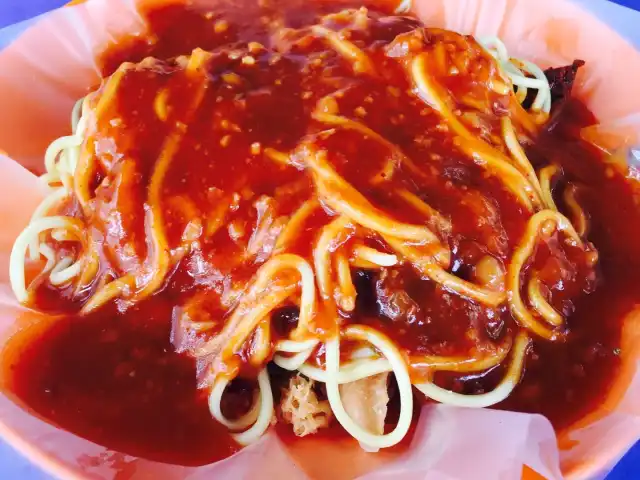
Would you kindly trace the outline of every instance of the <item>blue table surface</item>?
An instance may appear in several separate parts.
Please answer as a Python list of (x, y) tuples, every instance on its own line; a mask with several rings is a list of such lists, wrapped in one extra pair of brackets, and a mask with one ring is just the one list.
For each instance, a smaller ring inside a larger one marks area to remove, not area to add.
[[(29, 24), (28, 20), (68, 2), (68, 0), (0, 0), (0, 28), (18, 24), (11, 28), (17, 35)], [(50, 477), (24, 459), (9, 446), (0, 441), (0, 479), (50, 480)], [(628, 480), (640, 478), (640, 442), (638, 442), (621, 460), (609, 474), (606, 480)], [(616, 0), (614, 3), (635, 9), (640, 11), (640, 0)], [(640, 47), (640, 25), (635, 32), (638, 36), (630, 39)], [(0, 38), (0, 47), (3, 47), (3, 38)], [(593, 0), (595, 5), (598, 0)]]

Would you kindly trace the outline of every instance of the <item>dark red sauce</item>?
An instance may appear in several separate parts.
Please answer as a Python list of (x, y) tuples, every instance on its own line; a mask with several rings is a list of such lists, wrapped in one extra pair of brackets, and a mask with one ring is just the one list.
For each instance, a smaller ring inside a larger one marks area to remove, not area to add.
[(195, 362), (186, 356), (176, 354), (170, 340), (171, 304), (155, 300), (132, 308), (125, 314), (119, 314), (109, 307), (79, 321), (75, 316), (56, 319), (45, 329), (33, 327), (15, 338), (4, 359), (5, 377), (8, 390), (38, 416), (80, 436), (118, 451), (162, 462), (190, 465), (206, 464), (229, 456), (240, 448), (229, 435), (227, 429), (213, 420), (209, 411), (206, 392), (197, 389)]
[[(620, 336), (623, 323), (640, 298), (640, 211), (638, 207), (639, 186), (618, 163), (607, 162), (596, 148), (579, 140), (578, 129), (596, 123), (595, 117), (578, 101), (570, 100), (564, 106), (552, 128), (539, 138), (534, 152), (528, 152), (531, 159), (541, 155), (560, 164), (565, 172), (565, 177), (579, 186), (579, 198), (590, 219), (589, 239), (599, 252), (598, 276), (595, 290), (587, 295), (583, 294), (573, 301), (573, 310), (567, 321), (571, 332), (565, 343), (536, 342), (527, 362), (526, 371), (519, 386), (504, 404), (504, 408), (523, 411), (541, 413), (551, 420), (557, 430), (567, 427), (598, 407), (602, 402), (614, 380), (620, 364)], [(564, 211), (562, 198), (556, 198), (560, 209)]]
[[(370, 30), (352, 34), (384, 74), (382, 78), (354, 76), (350, 66), (322, 41), (298, 45), (285, 52), (274, 52), (279, 27), (299, 27), (315, 23), (320, 15), (354, 3), (286, 0), (262, 1), (220, 1), (207, 12), (180, 5), (145, 12), (152, 33), (120, 40), (100, 57), (105, 76), (114, 72), (123, 61), (138, 62), (150, 56), (157, 58), (124, 73), (116, 96), (99, 117), (92, 149), (97, 165), (93, 172), (94, 213), (89, 223), (94, 241), (100, 246), (101, 270), (118, 276), (140, 267), (149, 252), (145, 239), (146, 191), (164, 140), (182, 122), (189, 127), (169, 168), (162, 192), (169, 247), (179, 248), (190, 219), (212, 217), (219, 204), (235, 204), (220, 228), (204, 223), (201, 245), (179, 257), (160, 292), (132, 308), (121, 299), (84, 318), (73, 314), (83, 300), (72, 299), (73, 288), (62, 292), (43, 286), (34, 300), (39, 308), (66, 314), (45, 329), (26, 330), (5, 354), (9, 390), (34, 414), (90, 440), (132, 455), (187, 465), (206, 464), (224, 457), (238, 449), (225, 429), (210, 418), (206, 391), (198, 390), (195, 361), (176, 351), (171, 337), (173, 308), (193, 300), (199, 321), (222, 321), (228, 312), (224, 297), (245, 286), (264, 259), (255, 251), (255, 262), (242, 262), (253, 230), (267, 206), (259, 198), (275, 199), (273, 217), (288, 216), (315, 193), (311, 179), (296, 168), (283, 167), (267, 157), (265, 149), (292, 150), (306, 133), (326, 129), (313, 123), (310, 114), (319, 98), (342, 88), (344, 95), (337, 100), (342, 114), (361, 121), (399, 147), (428, 175), (419, 178), (401, 169), (384, 188), (372, 188), (365, 180), (380, 169), (388, 152), (377, 143), (354, 131), (340, 131), (315, 143), (328, 151), (332, 166), (377, 205), (402, 221), (417, 223), (424, 218), (389, 195), (391, 188), (406, 187), (453, 222), (446, 240), (452, 252), (451, 272), (470, 280), (474, 265), (486, 254), (506, 263), (526, 224), (527, 215), (509, 192), (454, 147), (451, 136), (439, 127), (439, 118), (410, 93), (405, 70), (384, 58), (380, 50), (398, 34), (415, 29), (417, 21), (374, 12)], [(601, 153), (579, 140), (579, 129), (596, 121), (576, 99), (555, 107), (552, 127), (541, 134), (528, 153), (537, 168), (553, 161), (563, 166), (563, 181), (580, 184), (580, 199), (591, 220), (589, 237), (601, 255), (596, 271), (587, 268), (577, 253), (560, 246), (558, 236), (539, 246), (531, 266), (549, 277), (563, 276), (550, 301), (568, 317), (569, 336), (565, 343), (533, 342), (521, 384), (499, 408), (542, 413), (560, 430), (597, 407), (617, 373), (622, 319), (640, 297), (640, 214), (637, 185), (612, 165), (605, 165)], [(498, 344), (517, 327), (506, 307), (489, 309), (422, 280), (409, 269), (398, 268), (393, 275), (353, 272), (358, 293), (357, 308), (346, 320), (374, 324), (414, 355), (463, 355), (480, 342)], [(460, 392), (479, 393), (496, 385), (504, 369), (498, 367), (478, 376), (437, 375), (437, 383)], [(322, 210), (311, 217), (291, 250), (309, 259), (318, 230), (330, 220)], [(185, 77), (179, 55), (189, 55), (196, 46), (211, 51), (198, 78)], [(284, 336), (296, 322), (296, 310), (285, 306), (273, 330)], [(167, 122), (158, 118), (153, 103), (160, 91), (167, 90)], [(392, 311), (387, 300), (401, 290), (403, 309)], [(204, 83), (206, 87), (196, 110), (189, 112), (189, 103)], [(447, 79), (450, 91), (469, 88), (465, 80)], [(241, 410), (247, 407), (246, 397), (225, 408)], [(559, 194), (555, 201), (566, 214), (566, 206)], [(251, 52), (251, 41), (267, 46)], [(241, 62), (250, 53), (254, 63)], [(241, 56), (228, 58), (234, 48)], [(245, 384), (235, 390), (249, 392)]]

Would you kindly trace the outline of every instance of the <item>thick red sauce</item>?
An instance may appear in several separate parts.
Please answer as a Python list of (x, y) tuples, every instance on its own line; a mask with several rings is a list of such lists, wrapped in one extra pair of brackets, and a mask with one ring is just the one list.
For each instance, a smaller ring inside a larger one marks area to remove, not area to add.
[[(343, 87), (339, 111), (362, 121), (400, 147), (423, 170), (431, 174), (420, 180), (401, 170), (387, 186), (409, 188), (452, 221), (452, 231), (447, 240), (452, 251), (452, 273), (470, 279), (475, 264), (488, 253), (506, 263), (525, 227), (527, 215), (502, 186), (457, 150), (436, 116), (409, 92), (405, 70), (383, 58), (379, 50), (398, 34), (413, 30), (418, 23), (410, 19), (389, 19), (375, 12), (370, 32), (351, 39), (362, 42), (385, 78), (354, 77), (351, 67), (322, 42), (298, 46), (283, 54), (258, 49), (251, 64), (228, 58), (229, 47), (247, 55), (247, 41), (273, 46), (273, 26), (301, 27), (352, 2), (269, 1), (220, 1), (210, 12), (177, 5), (146, 12), (151, 34), (124, 39), (101, 56), (105, 76), (114, 72), (123, 61), (138, 62), (149, 56), (164, 60), (191, 53), (195, 47), (213, 51), (199, 80), (175, 74), (181, 61), (153, 62), (124, 74), (115, 99), (98, 118), (96, 140), (90, 147), (98, 159), (92, 186), (97, 201), (90, 227), (93, 238), (101, 247), (102, 270), (123, 273), (139, 267), (148, 252), (144, 234), (145, 192), (163, 141), (178, 122), (186, 121), (189, 128), (170, 168), (162, 191), (169, 246), (178, 247), (189, 219), (211, 213), (220, 203), (238, 202), (227, 222), (242, 241), (231, 241), (228, 228), (212, 232), (199, 249), (180, 258), (160, 292), (131, 308), (119, 300), (82, 319), (71, 314), (82, 300), (43, 286), (36, 297), (37, 307), (66, 314), (49, 327), (19, 336), (5, 356), (9, 390), (32, 412), (85, 438), (123, 452), (170, 463), (205, 464), (229, 455), (237, 448), (225, 429), (210, 418), (205, 391), (198, 390), (195, 361), (176, 351), (171, 332), (174, 307), (195, 300), (197, 321), (219, 321), (226, 313), (221, 297), (248, 282), (263, 259), (248, 264), (240, 262), (261, 212), (254, 202), (262, 195), (276, 199), (275, 216), (289, 215), (314, 193), (311, 179), (294, 168), (282, 167), (264, 155), (268, 147), (288, 152), (313, 126), (309, 114), (320, 97)], [(621, 321), (640, 296), (640, 209), (636, 206), (637, 186), (613, 166), (604, 164), (600, 152), (578, 140), (579, 129), (596, 121), (578, 101), (570, 100), (528, 152), (536, 167), (555, 161), (565, 170), (562, 182), (580, 183), (580, 200), (590, 218), (589, 238), (600, 253), (597, 272), (586, 267), (582, 258), (553, 238), (539, 246), (532, 264), (551, 286), (557, 280), (551, 303), (568, 317), (569, 336), (565, 343), (533, 342), (521, 383), (501, 408), (545, 414), (561, 430), (597, 406), (615, 376), (619, 363)], [(506, 307), (487, 309), (418, 278), (409, 268), (398, 268), (397, 278), (382, 279), (379, 273), (354, 272), (359, 304), (348, 320), (373, 324), (413, 354), (462, 355), (479, 342), (496, 344), (517, 327)], [(423, 218), (381, 189), (372, 189), (365, 180), (379, 170), (388, 151), (355, 131), (340, 131), (330, 137), (317, 139), (317, 145), (328, 150), (333, 167), (373, 202), (402, 221), (417, 223)], [(438, 383), (458, 392), (479, 393), (492, 387), (502, 376), (501, 366), (479, 376), (437, 375)], [(319, 228), (330, 220), (322, 210), (311, 218), (291, 250), (308, 258)], [(417, 307), (397, 315), (384, 300), (401, 289)], [(289, 308), (274, 317), (276, 335), (285, 335), (297, 317)], [(157, 94), (165, 88), (168, 93), (168, 122), (161, 121), (152, 107)], [(189, 113), (189, 103), (205, 77), (207, 88), (196, 112)], [(462, 80), (448, 83), (450, 91), (470, 87)], [(243, 410), (246, 399), (224, 408)], [(560, 195), (555, 202), (566, 211)]]
[(197, 388), (194, 361), (186, 356), (176, 354), (170, 340), (170, 318), (172, 306), (168, 302), (155, 301), (130, 309), (124, 316), (107, 307), (79, 322), (73, 316), (55, 319), (44, 331), (36, 327), (32, 336), (28, 331), (16, 338), (6, 353), (5, 367), (9, 380), (8, 389), (39, 416), (74, 433), (115, 450), (163, 462), (190, 465), (204, 464), (227, 457), (238, 449), (225, 428), (211, 419), (207, 403), (207, 393)]

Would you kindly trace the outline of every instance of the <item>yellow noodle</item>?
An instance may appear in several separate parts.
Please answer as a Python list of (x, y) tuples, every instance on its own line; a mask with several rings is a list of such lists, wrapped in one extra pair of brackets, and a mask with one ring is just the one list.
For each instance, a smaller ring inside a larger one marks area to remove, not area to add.
[[(93, 172), (93, 166), (92, 157), (85, 145), (79, 157), (77, 166), (74, 173), (74, 192), (81, 206), (86, 210), (91, 197), (90, 188), (90, 184)], [(131, 68), (133, 64), (126, 62), (121, 65), (108, 79), (100, 93), (100, 97), (93, 113), (93, 122), (100, 118), (105, 111), (114, 101), (119, 86), (124, 76), (125, 72)]]
[(337, 52), (351, 63), (355, 73), (365, 73), (373, 76), (376, 72), (374, 65), (366, 54), (351, 42), (340, 36), (340, 34), (325, 27), (320, 25), (314, 25), (311, 30), (316, 34), (327, 39), (329, 43)]
[(382, 267), (390, 267), (399, 263), (396, 255), (385, 253), (361, 244), (355, 244), (352, 250), (352, 255), (358, 261), (362, 261)]
[(252, 355), (250, 359), (251, 364), (255, 366), (260, 366), (265, 364), (271, 354), (272, 349), (271, 346), (271, 319), (269, 315), (259, 322), (258, 326), (256, 327), (253, 342)]
[(392, 219), (372, 205), (365, 197), (343, 179), (329, 164), (324, 157), (323, 152), (308, 152), (307, 161), (309, 166), (317, 176), (316, 186), (319, 194), (327, 203), (330, 207), (361, 225), (377, 232), (384, 233), (405, 239), (428, 243), (439, 242), (437, 238), (427, 227), (402, 223)]
[(405, 189), (399, 189), (396, 193), (404, 200), (435, 223), (441, 232), (450, 232), (452, 227), (451, 222), (436, 210), (421, 199), (416, 195)]
[(551, 210), (543, 210), (530, 217), (526, 230), (520, 242), (516, 247), (507, 271), (507, 287), (510, 296), (509, 303), (511, 311), (520, 326), (545, 339), (555, 341), (564, 338), (564, 332), (547, 327), (534, 318), (522, 300), (520, 291), (521, 273), (525, 263), (533, 253), (540, 231), (547, 222), (553, 222), (556, 228), (564, 233), (577, 246), (583, 246), (580, 238), (568, 219), (559, 213)]
[(126, 297), (130, 296), (135, 285), (135, 279), (132, 274), (128, 274), (107, 284), (95, 293), (91, 297), (84, 305), (81, 311), (82, 314), (87, 314), (92, 312), (106, 303), (116, 298), (124, 296)]
[(573, 184), (569, 184), (565, 190), (563, 195), (565, 204), (571, 215), (573, 225), (580, 236), (584, 238), (586, 236), (588, 229), (588, 220), (585, 212), (578, 202), (576, 196), (578, 187)]
[(277, 239), (274, 252), (275, 253), (285, 250), (293, 243), (295, 238), (299, 235), (300, 230), (306, 221), (320, 205), (314, 197), (304, 202), (291, 217)]
[(283, 152), (277, 150), (273, 148), (268, 147), (264, 149), (264, 154), (269, 158), (273, 160), (282, 165), (289, 166), (291, 165), (290, 159), (289, 155)]
[(512, 122), (508, 116), (503, 116), (501, 120), (503, 138), (508, 149), (520, 170), (527, 178), (535, 190), (538, 196), (544, 199), (542, 195), (540, 184), (536, 175), (535, 171), (518, 140), (517, 135)]
[(502, 380), (495, 389), (487, 393), (472, 395), (466, 395), (453, 392), (442, 388), (430, 382), (422, 384), (415, 384), (416, 388), (422, 392), (428, 397), (443, 403), (464, 407), (480, 408), (490, 406), (499, 403), (508, 397), (519, 382), (523, 372), (525, 359), (530, 342), (530, 340), (526, 332), (518, 332), (512, 352), (511, 364)]
[(406, 258), (419, 272), (449, 290), (457, 293), (460, 295), (473, 299), (484, 305), (495, 307), (500, 305), (506, 301), (506, 293), (481, 287), (460, 278), (447, 272), (433, 260), (420, 254), (416, 249), (412, 248), (399, 239), (384, 235), (383, 236), (386, 242), (402, 256)]
[(411, 368), (420, 372), (424, 370), (429, 372), (440, 371), (445, 371), (462, 373), (477, 372), (483, 371), (502, 363), (509, 353), (512, 345), (512, 341), (509, 336), (496, 350), (489, 353), (483, 352), (479, 352), (474, 355), (467, 357), (456, 357), (425, 355), (414, 355), (410, 356), (410, 364)]
[(335, 259), (338, 282), (340, 293), (338, 299), (338, 303), (343, 311), (350, 312), (354, 310), (356, 298), (356, 290), (352, 280), (349, 261), (343, 250), (341, 249), (335, 253)]
[(335, 243), (340, 235), (345, 235), (346, 231), (349, 226), (349, 219), (343, 215), (335, 219), (323, 228), (315, 247), (313, 251), (315, 273), (321, 298), (326, 301), (332, 299), (333, 293), (331, 274), (331, 249), (336, 247)]
[(309, 330), (312, 319), (315, 313), (315, 285), (313, 271), (306, 260), (296, 255), (288, 254), (282, 254), (273, 257), (262, 266), (256, 274), (256, 279), (249, 291), (243, 298), (231, 317), (226, 323), (221, 333), (206, 344), (196, 349), (196, 356), (205, 356), (213, 354), (224, 346), (223, 359), (236, 353), (242, 344), (251, 334), (258, 323), (292, 295), (298, 288), (298, 281), (292, 282), (290, 278), (284, 285), (280, 285), (275, 281), (282, 273), (294, 270), (298, 272), (301, 278), (302, 290), (301, 304), (298, 324), (291, 337), (296, 338), (304, 336)]
[[(152, 273), (151, 278), (144, 286), (135, 293), (135, 300), (142, 299), (154, 293), (164, 281), (170, 267), (170, 257), (168, 243), (166, 237), (162, 204), (162, 186), (172, 161), (186, 132), (186, 128), (176, 128), (169, 135), (163, 144), (161, 152), (155, 166), (148, 188), (148, 197), (149, 211), (145, 220), (150, 231), (151, 243), (149, 247), (151, 264), (149, 269)], [(206, 90), (206, 77), (202, 73), (185, 115), (184, 121), (186, 125), (202, 101)], [(195, 48), (187, 65), (186, 73), (193, 75), (211, 54)]]
[(468, 155), (474, 159), (475, 163), (499, 177), (503, 183), (523, 205), (530, 211), (540, 205), (540, 199), (532, 185), (520, 171), (511, 165), (504, 155), (469, 132), (451, 111), (444, 99), (444, 93), (440, 92), (441, 87), (432, 82), (426, 68), (426, 54), (419, 54), (411, 63), (411, 74), (419, 95), (423, 101), (435, 108), (443, 117), (449, 126), (460, 138), (459, 147)]
[(531, 277), (528, 283), (527, 290), (529, 302), (534, 310), (551, 325), (555, 327), (558, 327), (562, 325), (564, 321), (562, 316), (553, 308), (545, 298), (540, 286), (542, 286), (540, 280), (534, 272)]
[(543, 201), (547, 208), (556, 211), (558, 210), (553, 198), (551, 185), (551, 181), (554, 176), (560, 172), (560, 168), (556, 164), (551, 164), (541, 169), (539, 173), (541, 190)]

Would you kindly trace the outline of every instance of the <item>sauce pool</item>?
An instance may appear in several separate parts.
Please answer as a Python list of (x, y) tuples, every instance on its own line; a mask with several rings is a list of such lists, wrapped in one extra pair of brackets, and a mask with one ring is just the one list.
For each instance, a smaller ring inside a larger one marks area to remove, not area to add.
[(171, 305), (155, 301), (137, 305), (121, 315), (108, 307), (81, 319), (71, 316), (53, 319), (45, 329), (33, 327), (14, 338), (4, 353), (5, 382), (8, 390), (32, 412), (50, 422), (91, 441), (128, 454), (166, 463), (189, 465), (203, 465), (228, 457), (239, 449), (226, 428), (212, 419), (208, 406), (208, 393), (197, 388), (195, 361), (185, 355), (176, 354), (171, 341)]

